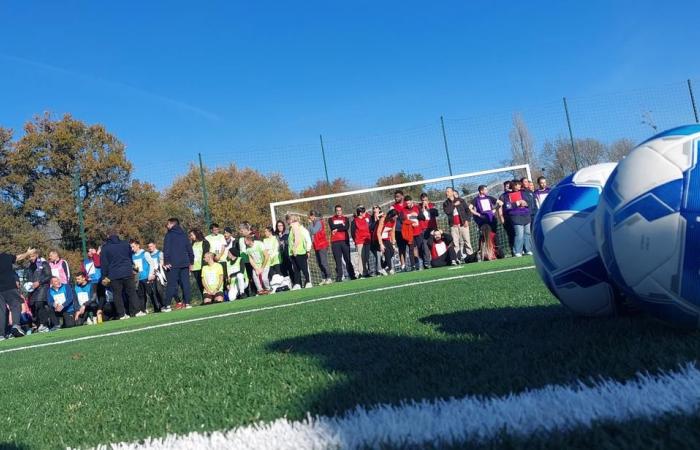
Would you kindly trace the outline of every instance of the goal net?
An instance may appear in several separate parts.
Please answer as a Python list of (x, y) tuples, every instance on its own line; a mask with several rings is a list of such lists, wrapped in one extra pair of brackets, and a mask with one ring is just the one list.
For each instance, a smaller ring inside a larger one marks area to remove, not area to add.
[[(394, 191), (401, 190), (406, 195), (410, 195), (416, 203), (420, 203), (420, 194), (425, 193), (438, 211), (437, 223), (439, 228), (449, 233), (447, 217), (443, 211), (442, 205), (446, 198), (445, 189), (452, 186), (464, 200), (471, 202), (478, 193), (478, 186), (486, 185), (491, 196), (498, 197), (503, 191), (503, 181), (524, 178), (532, 179), (529, 165), (516, 165), (475, 172), (384, 186), (355, 190), (339, 193), (287, 200), (269, 203), (273, 228), (278, 220), (284, 221), (288, 215), (298, 215), (303, 226), (310, 226), (308, 218), (310, 211), (317, 211), (324, 221), (327, 236), (330, 243), (330, 232), (327, 219), (334, 214), (335, 205), (341, 205), (344, 213), (351, 223), (357, 207), (362, 204), (371, 215), (373, 206), (379, 206), (385, 214), (394, 202)], [(312, 281), (315, 285), (323, 279), (313, 251), (309, 258), (309, 269)], [(499, 224), (497, 233), (498, 245), (505, 250), (509, 248), (507, 236), (503, 227)], [(479, 233), (475, 224), (471, 220), (470, 227), (470, 236), (472, 248), (476, 251), (478, 247)], [(354, 268), (361, 268), (360, 257), (354, 243), (350, 237), (351, 260)], [(330, 278), (335, 278), (336, 266), (330, 247), (328, 247), (328, 261)], [(370, 273), (376, 273), (377, 261), (371, 252), (369, 265)], [(396, 253), (392, 264), (398, 268), (400, 258)], [(347, 271), (344, 266), (343, 273), (347, 278)]]

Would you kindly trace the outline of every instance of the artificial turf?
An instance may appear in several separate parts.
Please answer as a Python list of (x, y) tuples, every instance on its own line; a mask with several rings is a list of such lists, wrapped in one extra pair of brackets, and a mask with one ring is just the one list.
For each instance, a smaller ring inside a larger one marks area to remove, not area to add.
[[(248, 300), (27, 337), (0, 343), (0, 350), (231, 312), (292, 303), (337, 294), (357, 292), (350, 296), (284, 308), (272, 309), (48, 347), (29, 349), (0, 355), (4, 412), (0, 419), (0, 442), (19, 448), (56, 448), (135, 440), (168, 434), (218, 430), (285, 416), (295, 420), (311, 414), (336, 414), (360, 405), (426, 398), (472, 395), (500, 395), (544, 386), (600, 378), (628, 379), (638, 372), (676, 369), (679, 364), (698, 359), (700, 334), (678, 331), (644, 317), (600, 319), (576, 319), (551, 296), (532, 269), (404, 287), (406, 283), (531, 265), (530, 257), (467, 266), (453, 271), (437, 269), (333, 285)], [(623, 448), (629, 433), (629, 448), (638, 448), (645, 443), (633, 429), (601, 425), (590, 432), (571, 433), (551, 438), (565, 446), (588, 448), (613, 428)], [(549, 438), (505, 439), (488, 445), (512, 447), (545, 445)], [(650, 444), (664, 443), (658, 439), (667, 423), (645, 425)], [(689, 446), (700, 446), (698, 434), (690, 431), (698, 420), (687, 418), (678, 422), (688, 429)], [(365, 293), (359, 291), (391, 286), (397, 288)]]

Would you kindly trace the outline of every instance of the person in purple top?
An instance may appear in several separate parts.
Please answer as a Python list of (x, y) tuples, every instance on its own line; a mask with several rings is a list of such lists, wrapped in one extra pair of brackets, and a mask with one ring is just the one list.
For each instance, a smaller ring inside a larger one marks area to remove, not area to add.
[(523, 195), (522, 184), (519, 180), (515, 180), (511, 183), (512, 191), (504, 193), (502, 201), (506, 216), (509, 217), (514, 229), (515, 239), (514, 237), (513, 253), (515, 257), (521, 257), (523, 254), (523, 249), (526, 255), (532, 255), (531, 242), (531, 232), (530, 228), (531, 222), (531, 216), (528, 201), (525, 199), (530, 196)]
[(488, 189), (486, 185), (480, 185), (478, 188), (478, 194), (469, 205), (469, 209), (472, 213), (477, 226), (481, 229), (482, 225), (487, 224), (495, 233), (497, 229), (496, 212), (499, 205), (500, 201), (493, 197), (488, 195)]

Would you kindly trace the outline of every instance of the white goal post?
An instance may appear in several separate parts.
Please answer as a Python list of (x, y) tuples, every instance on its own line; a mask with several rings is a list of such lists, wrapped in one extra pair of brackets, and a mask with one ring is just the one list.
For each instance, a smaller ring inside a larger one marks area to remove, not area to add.
[(400, 189), (413, 186), (444, 182), (459, 179), (475, 177), (524, 169), (527, 175), (528, 179), (531, 179), (531, 171), (528, 163), (523, 165), (519, 165), (503, 167), (481, 171), (422, 180), (386, 186), (375, 187), (345, 192), (295, 199), (269, 203), (273, 229), (276, 225), (277, 220), (276, 207), (281, 206), (285, 206), (316, 201), (362, 194), (373, 192)]

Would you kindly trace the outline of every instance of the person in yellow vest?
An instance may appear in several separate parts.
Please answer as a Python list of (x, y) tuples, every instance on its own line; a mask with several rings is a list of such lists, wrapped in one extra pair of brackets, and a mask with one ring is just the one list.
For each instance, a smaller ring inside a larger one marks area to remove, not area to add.
[(249, 258), (249, 262), (253, 268), (253, 281), (256, 286), (258, 296), (259, 295), (266, 295), (270, 293), (271, 287), (270, 289), (269, 272), (271, 259), (268, 251), (262, 241), (253, 239), (255, 238), (252, 234), (245, 237), (245, 241), (247, 248), (247, 254)]
[(215, 261), (215, 254), (212, 252), (208, 252), (204, 254), (205, 265), (201, 268), (201, 278), (204, 289), (203, 300), (203, 304), (210, 304), (213, 302), (223, 302), (224, 298), (224, 271), (222, 265)]
[(209, 241), (205, 239), (201, 230), (195, 228), (190, 231), (189, 236), (190, 240), (192, 243), (192, 248), (194, 255), (194, 262), (191, 269), (194, 278), (199, 290), (202, 300), (204, 297), (204, 286), (202, 281), (201, 272), (204, 261), (204, 255), (210, 251), (210, 245)]
[(308, 259), (309, 253), (312, 247), (312, 241), (308, 230), (300, 224), (298, 215), (290, 215), (290, 229), (288, 241), (288, 246), (290, 258), (293, 267), (294, 277), (292, 290), (302, 289), (301, 280), (302, 273), (304, 275), (305, 283), (302, 287), (309, 288), (313, 286), (310, 279), (308, 267)]

